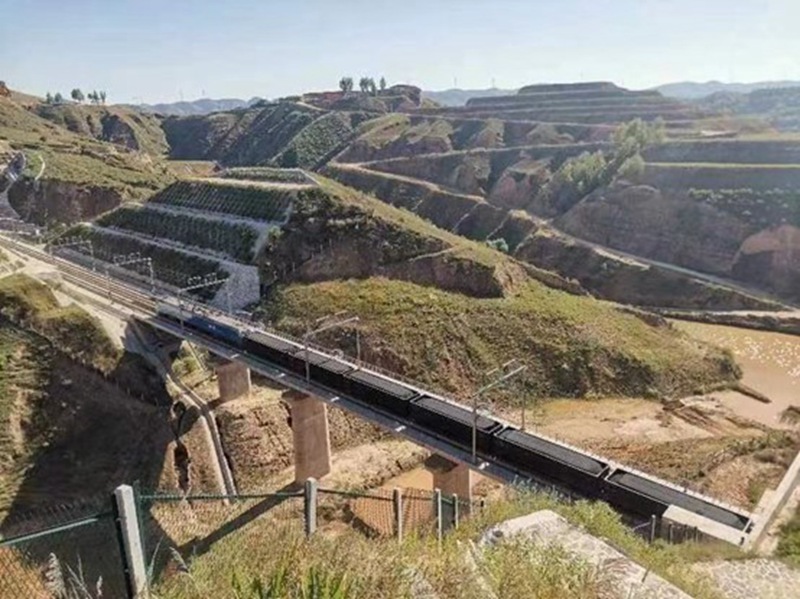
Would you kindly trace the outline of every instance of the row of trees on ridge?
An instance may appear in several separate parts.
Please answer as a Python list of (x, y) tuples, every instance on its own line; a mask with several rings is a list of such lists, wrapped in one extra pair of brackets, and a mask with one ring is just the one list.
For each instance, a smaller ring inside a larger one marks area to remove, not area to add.
[[(387, 83), (385, 77), (381, 77), (377, 85), (372, 77), (360, 77), (359, 84), (359, 88), (362, 93), (368, 93), (374, 96), (378, 95), (378, 91), (383, 92), (387, 89)], [(345, 76), (340, 79), (339, 84), (339, 89), (346, 94), (352, 92), (354, 84), (353, 78), (349, 76)]]
[[(85, 94), (78, 88), (76, 88), (71, 91), (70, 96), (75, 102), (82, 103), (86, 100), (95, 105), (105, 104), (107, 96), (106, 92), (103, 90), (99, 91), (95, 90)], [(66, 101), (63, 95), (59, 92), (57, 92), (53, 95), (48, 91), (45, 97), (45, 104), (61, 104)]]

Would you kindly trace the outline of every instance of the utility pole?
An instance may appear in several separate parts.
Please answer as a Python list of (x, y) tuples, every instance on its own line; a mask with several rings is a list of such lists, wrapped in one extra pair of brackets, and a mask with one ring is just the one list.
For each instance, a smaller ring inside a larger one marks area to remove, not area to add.
[(478, 461), (477, 454), (477, 430), (479, 399), (485, 392), (502, 385), (512, 378), (518, 375), (528, 367), (524, 365), (516, 366), (517, 360), (513, 359), (499, 366), (484, 373), (484, 380), (489, 381), (491, 377), (497, 377), (485, 384), (474, 393), (472, 397), (472, 416), (473, 420), (472, 433), (472, 460), (476, 465)]
[[(95, 263), (93, 245), (90, 240), (79, 237), (69, 237), (60, 242), (55, 244), (55, 248), (62, 248), (60, 249), (73, 248), (82, 249), (88, 252), (91, 259), (91, 267), (94, 272), (95, 270)], [(52, 254), (52, 243), (51, 245), (51, 256)]]
[[(319, 318), (314, 321), (317, 328), (308, 330), (303, 338), (304, 346), (306, 381), (310, 382), (309, 343), (311, 337), (326, 330), (342, 327), (359, 322), (359, 316), (346, 317), (347, 312), (343, 311), (335, 314)], [(356, 333), (357, 360), (360, 364), (361, 355), (359, 329), (355, 327)], [(333, 322), (329, 319), (336, 319)]]
[(140, 264), (146, 264), (149, 270), (149, 277), (151, 290), (151, 294), (155, 292), (155, 280), (152, 259), (148, 257), (142, 257), (139, 252), (134, 252), (136, 253), (117, 255), (113, 256), (112, 260), (115, 265), (121, 267)]
[[(180, 298), (181, 293), (184, 293), (210, 287), (225, 285), (224, 284), (229, 280), (230, 276), (221, 277), (216, 273), (211, 273), (204, 275), (200, 275), (190, 276), (187, 280), (187, 285), (177, 291)], [(228, 312), (231, 313), (231, 301), (230, 288), (227, 291), (227, 296)]]

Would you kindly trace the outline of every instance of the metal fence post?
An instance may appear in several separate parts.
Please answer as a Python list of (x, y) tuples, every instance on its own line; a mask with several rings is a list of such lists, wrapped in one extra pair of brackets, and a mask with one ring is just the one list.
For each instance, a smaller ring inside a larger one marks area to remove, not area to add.
[(453, 518), (452, 525), (454, 529), (457, 529), (459, 525), (459, 499), (457, 494), (452, 494), (453, 510)]
[(434, 502), (436, 525), (437, 542), (441, 546), (443, 531), (443, 514), (442, 495), (441, 490), (437, 488), (434, 491)]
[(115, 522), (122, 547), (122, 553), (125, 564), (125, 574), (128, 591), (131, 598), (145, 597), (147, 592), (147, 576), (136, 502), (133, 489), (130, 485), (121, 485), (114, 490), (114, 501), (116, 517)]
[(394, 514), (395, 532), (399, 543), (402, 542), (403, 536), (403, 509), (402, 490), (396, 487), (393, 491), (393, 510)]
[(652, 544), (655, 540), (657, 519), (656, 515), (652, 515), (650, 520), (649, 535), (649, 542)]
[(310, 478), (305, 481), (304, 504), (304, 511), (305, 533), (306, 537), (310, 537), (316, 530), (317, 526), (317, 506), (318, 482), (315, 478)]

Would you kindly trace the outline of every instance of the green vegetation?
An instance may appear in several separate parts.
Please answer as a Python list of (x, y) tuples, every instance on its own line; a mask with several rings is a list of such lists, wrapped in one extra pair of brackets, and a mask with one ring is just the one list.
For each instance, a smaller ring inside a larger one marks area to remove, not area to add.
[(121, 145), (132, 150), (140, 150), (156, 156), (166, 153), (168, 149), (165, 136), (158, 118), (153, 115), (138, 112), (134, 109), (117, 106), (110, 107), (100, 106), (98, 101), (97, 105), (70, 104), (58, 105), (39, 105), (35, 111), (39, 116), (82, 136)]
[[(186, 287), (189, 277), (208, 276), (226, 277), (227, 273), (216, 261), (206, 259), (174, 249), (130, 237), (117, 235), (107, 230), (85, 226), (78, 226), (67, 231), (66, 235), (86, 238), (91, 241), (95, 257), (112, 263), (114, 256), (135, 253), (152, 259), (155, 277), (160, 281), (176, 287)], [(218, 289), (206, 288), (190, 292), (206, 300), (212, 298)], [(142, 264), (124, 267), (147, 278), (149, 272)]]
[(625, 175), (630, 175), (632, 170), (641, 166), (636, 159), (646, 147), (664, 141), (664, 124), (659, 119), (653, 123), (646, 123), (639, 118), (616, 127), (612, 137), (613, 149), (608, 155), (600, 151), (584, 154), (568, 160), (558, 169), (542, 192), (546, 204), (557, 213), (565, 213), (584, 197), (596, 189), (610, 183), (620, 172), (624, 168)]
[(275, 158), (273, 162), (285, 168), (314, 168), (344, 143), (349, 140), (354, 131), (352, 123), (355, 113), (331, 112), (315, 120), (296, 135), (281, 154)]
[(16, 274), (0, 279), (0, 315), (14, 322), (37, 331), (66, 353), (81, 362), (92, 366), (106, 373), (115, 367), (120, 357), (120, 352), (112, 343), (99, 322), (93, 317), (76, 305), (61, 307), (53, 293), (48, 287), (24, 275)]
[(258, 233), (253, 227), (239, 223), (233, 223), (196, 217), (189, 214), (178, 214), (141, 207), (122, 207), (106, 214), (96, 221), (98, 225), (133, 231), (156, 237), (162, 237), (201, 249), (209, 249), (229, 256), (236, 261), (247, 263), (252, 262)]
[(266, 164), (280, 155), (297, 135), (324, 113), (318, 110), (296, 102), (282, 101), (255, 107), (205, 116), (177, 117), (168, 118), (162, 124), (171, 149), (171, 158), (198, 160), (217, 160), (227, 165), (249, 166)]
[(293, 200), (298, 193), (308, 193), (307, 189), (299, 192), (295, 189), (229, 180), (194, 180), (194, 181), (178, 181), (152, 197), (149, 201), (179, 207), (227, 214), (265, 221), (279, 221), (285, 219)]
[(408, 536), (400, 545), (393, 539), (371, 540), (354, 531), (323, 527), (310, 541), (302, 538), (300, 531), (263, 520), (216, 543), (211, 551), (188, 561), (188, 572), (171, 575), (153, 590), (164, 599), (234, 596), (243, 599), (265, 599), (313, 597), (317, 599), (400, 599), (418, 597), (429, 585), (431, 595), (445, 599), (476, 599), (490, 594), (501, 599), (535, 598), (540, 599), (598, 599), (611, 596), (613, 575), (559, 546), (557, 539), (548, 544), (519, 539), (484, 548), (473, 561), (468, 556), (470, 544), (476, 542), (488, 528), (504, 520), (544, 509), (554, 510), (575, 525), (600, 538), (647, 569), (665, 578), (697, 599), (721, 599), (705, 579), (691, 570), (691, 563), (730, 554), (729, 550), (715, 546), (701, 548), (694, 544), (667, 546), (660, 543), (651, 546), (631, 532), (606, 504), (581, 502), (568, 505), (547, 494), (518, 491), (508, 499), (489, 503), (487, 509), (447, 535), (440, 546), (432, 535)]
[(273, 168), (269, 167), (236, 167), (226, 169), (219, 174), (219, 177), (227, 179), (236, 179), (282, 183), (305, 184), (310, 183), (309, 179), (301, 170)]
[[(590, 298), (574, 296), (533, 283), (522, 286), (514, 296), (497, 299), (478, 299), (403, 282), (373, 278), (363, 281), (335, 281), (309, 285), (294, 285), (279, 290), (263, 304), (268, 318), (278, 327), (299, 334), (313, 318), (346, 310), (361, 317), (362, 343), (366, 359), (452, 393), (465, 394), (478, 385), (482, 372), (517, 356), (530, 366), (518, 384), (505, 397), (505, 402), (523, 396), (609, 396), (676, 395), (716, 381), (735, 380), (738, 370), (728, 354), (690, 339), (668, 327), (652, 327), (636, 316), (619, 312), (614, 306)], [(352, 353), (354, 339), (333, 339), (334, 343), (343, 342)]]
[[(45, 161), (44, 181), (54, 180), (113, 189), (126, 198), (140, 198), (163, 186), (174, 179), (162, 162), (152, 157), (124, 151), (118, 147), (76, 134), (25, 109), (16, 103), (0, 98), (0, 138), (7, 140), (16, 148), (22, 150), (38, 164), (39, 154)], [(36, 176), (32, 164), (26, 171), (26, 176)]]
[(800, 508), (798, 508), (795, 513), (792, 519), (781, 528), (781, 537), (777, 549), (777, 554), (785, 558), (795, 567), (800, 567)]

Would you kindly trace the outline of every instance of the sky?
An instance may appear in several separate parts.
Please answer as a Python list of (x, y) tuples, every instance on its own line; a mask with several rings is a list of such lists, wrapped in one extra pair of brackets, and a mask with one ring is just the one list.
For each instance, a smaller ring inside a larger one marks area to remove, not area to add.
[(389, 83), (411, 83), (429, 91), (450, 88), (516, 88), (529, 83), (609, 80), (634, 90), (683, 80), (741, 82), (800, 78), (800, 2), (794, 0), (313, 0), (275, 1), (218, 0), (214, 2), (169, 0), (0, 0), (0, 77), (13, 89), (44, 96), (46, 91), (68, 93), (73, 88), (106, 90), (111, 102), (166, 102), (203, 97), (278, 97), (312, 90), (336, 89), (341, 75), (385, 77)]

